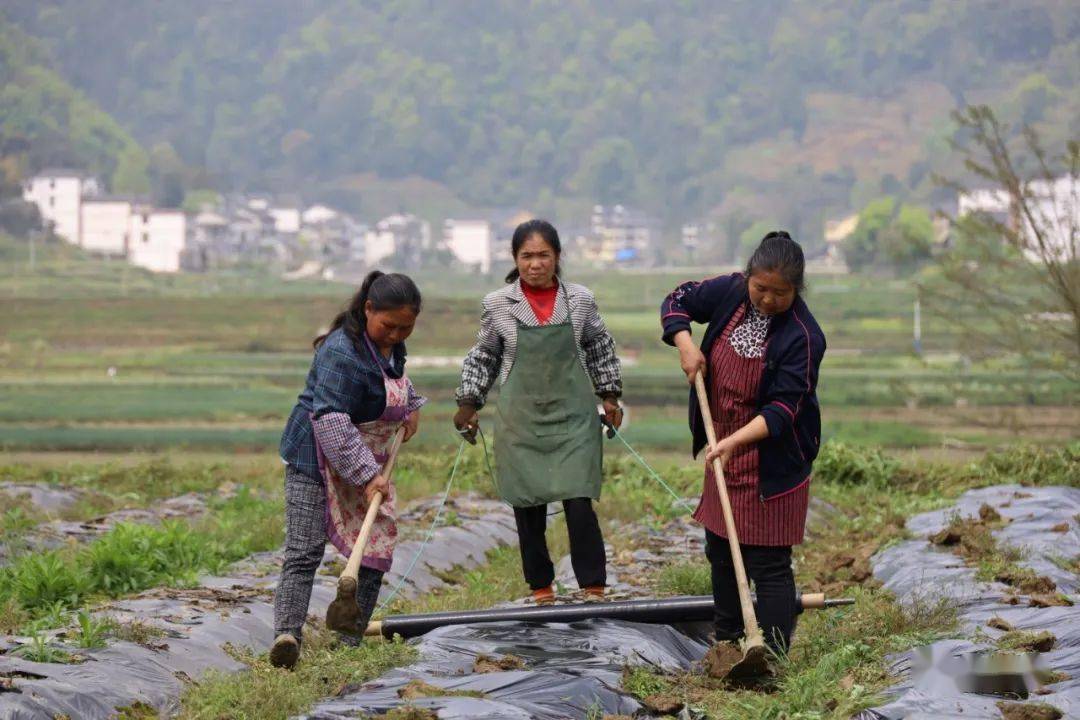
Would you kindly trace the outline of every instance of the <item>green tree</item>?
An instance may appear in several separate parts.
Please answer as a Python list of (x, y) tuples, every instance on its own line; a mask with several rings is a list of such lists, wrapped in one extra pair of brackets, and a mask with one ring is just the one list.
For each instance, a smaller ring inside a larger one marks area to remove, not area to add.
[(576, 191), (605, 204), (622, 203), (633, 203), (637, 200), (636, 183), (640, 168), (633, 144), (624, 138), (608, 137), (599, 141), (589, 149), (581, 159), (578, 169), (573, 178), (571, 184)]
[(933, 224), (929, 214), (925, 209), (907, 204), (898, 204), (893, 197), (885, 196), (868, 204), (859, 215), (859, 221), (852, 235), (846, 239), (842, 247), (845, 259), (851, 269), (858, 271), (871, 266), (890, 269), (901, 274), (909, 274), (930, 257), (933, 241)]
[(145, 152), (138, 145), (130, 144), (118, 155), (116, 167), (111, 179), (111, 188), (117, 193), (145, 194), (150, 192), (151, 186), (149, 172), (149, 162)]
[(895, 270), (904, 274), (910, 274), (921, 264), (930, 258), (933, 242), (933, 224), (929, 213), (923, 208), (904, 204), (900, 209), (896, 217), (890, 225), (882, 231), (880, 238), (881, 252), (885, 261)]
[(842, 249), (846, 263), (852, 270), (859, 271), (874, 263), (878, 257), (880, 234), (891, 224), (896, 205), (895, 198), (885, 196), (871, 202), (860, 212), (857, 226), (851, 235), (843, 242)]

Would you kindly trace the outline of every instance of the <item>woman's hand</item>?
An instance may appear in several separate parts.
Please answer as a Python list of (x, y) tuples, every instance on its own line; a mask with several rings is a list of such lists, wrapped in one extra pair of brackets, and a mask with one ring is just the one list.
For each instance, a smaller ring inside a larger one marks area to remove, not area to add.
[(694, 344), (690, 333), (684, 330), (675, 335), (674, 342), (679, 351), (680, 365), (690, 385), (694, 384), (695, 378), (699, 372), (704, 376), (706, 371), (706, 360), (700, 349)]
[(468, 404), (461, 404), (454, 416), (453, 421), (456, 430), (471, 444), (476, 445), (476, 436), (479, 423), (477, 411), (474, 405)]
[(708, 450), (706, 457), (706, 462), (711, 463), (716, 459), (720, 460), (721, 468), (725, 467), (730, 457), (739, 444), (733, 434), (720, 440)]
[(415, 435), (418, 429), (420, 417), (419, 416), (419, 410), (414, 410), (405, 418), (404, 423), (405, 433), (402, 442), (404, 443), (409, 441), (411, 437)]
[(387, 478), (380, 474), (378, 474), (369, 481), (364, 487), (364, 493), (367, 505), (371, 505), (375, 492), (381, 493), (384, 500), (388, 495), (390, 485)]
[(605, 420), (612, 428), (619, 429), (623, 420), (624, 414), (618, 400), (615, 396), (605, 396), (603, 399), (603, 407)]

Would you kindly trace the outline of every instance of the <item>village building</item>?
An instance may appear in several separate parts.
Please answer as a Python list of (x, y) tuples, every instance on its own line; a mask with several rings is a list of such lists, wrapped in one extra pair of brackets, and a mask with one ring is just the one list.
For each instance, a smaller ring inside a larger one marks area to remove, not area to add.
[(81, 208), (81, 246), (88, 251), (113, 257), (126, 257), (128, 253), (132, 219), (133, 199), (125, 197), (107, 196), (83, 198)]
[(187, 244), (187, 226), (185, 214), (179, 210), (159, 209), (147, 206), (135, 206), (132, 212), (127, 258), (132, 264), (156, 272), (178, 272), (181, 268), (181, 260)]
[(430, 223), (410, 214), (394, 214), (380, 220), (364, 237), (364, 262), (370, 269), (393, 258), (394, 267), (404, 270), (420, 267), (422, 253), (431, 247)]
[(273, 219), (276, 232), (283, 234), (295, 234), (299, 232), (301, 227), (301, 212), (299, 208), (291, 207), (272, 207), (268, 212)]
[(491, 270), (493, 252), (494, 236), (492, 224), (486, 220), (450, 219), (444, 222), (443, 242), (446, 248), (462, 266), (472, 271), (487, 274)]
[(849, 271), (842, 251), (843, 243), (854, 233), (859, 221), (859, 213), (852, 213), (844, 217), (825, 221), (823, 236), (825, 243), (825, 251), (822, 257), (816, 258), (813, 264), (816, 271), (845, 273)]
[(23, 199), (36, 205), (44, 222), (50, 227), (57, 236), (72, 244), (81, 245), (81, 210), (83, 197), (96, 195), (99, 191), (99, 185), (95, 179), (80, 171), (67, 169), (46, 169), (37, 173), (23, 185)]
[(589, 235), (580, 241), (583, 261), (600, 266), (627, 265), (646, 265), (651, 263), (654, 238), (657, 226), (655, 219), (640, 211), (620, 205), (607, 206), (595, 205), (591, 217)]
[[(959, 194), (957, 201), (957, 217), (962, 217), (974, 212), (985, 213), (1017, 232), (1024, 244), (1023, 252), (1031, 261), (1038, 261), (1048, 256), (1060, 261), (1077, 258), (1076, 234), (1080, 224), (1080, 189), (1074, 176), (1066, 175), (1050, 180), (1036, 180), (1027, 184), (1026, 189), (1031, 217), (1024, 216), (1006, 191), (998, 189), (980, 189)], [(1045, 246), (1039, 249), (1040, 236)]]

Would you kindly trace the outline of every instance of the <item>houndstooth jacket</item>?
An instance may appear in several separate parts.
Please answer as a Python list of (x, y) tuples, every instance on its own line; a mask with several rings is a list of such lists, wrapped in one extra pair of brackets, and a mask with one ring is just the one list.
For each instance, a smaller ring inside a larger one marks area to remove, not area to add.
[[(485, 296), (482, 303), (481, 325), (476, 343), (465, 357), (462, 369), (461, 383), (455, 394), (456, 402), (474, 404), (478, 409), (485, 403), (488, 392), (498, 376), (500, 384), (505, 382), (515, 361), (517, 345), (517, 321), (534, 328), (540, 324), (524, 296), (519, 282), (515, 281)], [(549, 325), (565, 322), (568, 315), (572, 325), (580, 362), (591, 380), (597, 395), (622, 395), (621, 366), (616, 354), (614, 341), (601, 318), (594, 296), (587, 287), (560, 281), (554, 309)]]

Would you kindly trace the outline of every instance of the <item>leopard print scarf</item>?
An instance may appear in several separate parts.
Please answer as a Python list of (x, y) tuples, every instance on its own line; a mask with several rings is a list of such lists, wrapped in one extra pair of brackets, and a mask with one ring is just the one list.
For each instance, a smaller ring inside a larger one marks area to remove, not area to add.
[(748, 309), (737, 326), (730, 334), (729, 343), (738, 355), (745, 358), (758, 358), (763, 357), (766, 337), (770, 322), (770, 317), (759, 312), (752, 304), (748, 304)]

